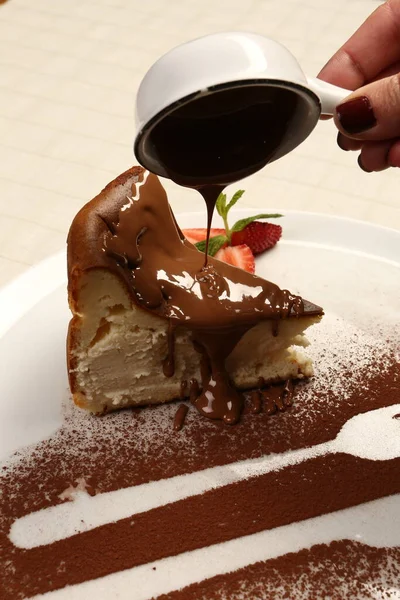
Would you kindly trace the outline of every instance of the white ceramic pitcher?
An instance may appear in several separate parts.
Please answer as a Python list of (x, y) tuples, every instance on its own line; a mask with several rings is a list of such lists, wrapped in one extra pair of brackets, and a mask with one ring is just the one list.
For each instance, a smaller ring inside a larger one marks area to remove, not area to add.
[(305, 75), (297, 61), (287, 48), (275, 41), (260, 35), (241, 32), (227, 32), (206, 36), (186, 43), (173, 49), (159, 59), (149, 70), (142, 81), (137, 94), (136, 107), (136, 129), (137, 133), (134, 145), (135, 154), (140, 163), (153, 172), (166, 176), (158, 162), (148, 134), (164, 117), (179, 107), (203, 95), (241, 86), (262, 85), (289, 89), (300, 98), (302, 110), (302, 125), (291, 132), (290, 139), (274, 157), (274, 160), (288, 153), (305, 140), (314, 128), (321, 114), (331, 115), (338, 104), (352, 92)]

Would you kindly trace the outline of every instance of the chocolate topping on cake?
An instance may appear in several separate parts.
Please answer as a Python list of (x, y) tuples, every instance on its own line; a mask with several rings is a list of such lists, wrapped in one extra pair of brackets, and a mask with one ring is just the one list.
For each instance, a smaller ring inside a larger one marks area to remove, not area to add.
[[(211, 258), (204, 265), (204, 255), (183, 237), (171, 212), (166, 194), (157, 177), (139, 168), (134, 168), (119, 177), (114, 184), (115, 194), (110, 196), (110, 189), (106, 187), (107, 198), (101, 194), (94, 200), (96, 208), (94, 215), (92, 202), (77, 217), (77, 226), (71, 228), (69, 240), (69, 272), (72, 283), (76, 269), (104, 267), (112, 271), (123, 280), (134, 304), (169, 321), (169, 353), (163, 364), (164, 374), (168, 377), (174, 374), (174, 337), (177, 328), (188, 328), (196, 348), (202, 356), (202, 391), (194, 403), (200, 412), (210, 418), (223, 419), (229, 423), (238, 422), (244, 401), (241, 395), (231, 384), (225, 368), (225, 361), (246, 331), (262, 320), (270, 320), (275, 323), (282, 319), (322, 314), (322, 309), (256, 276)], [(78, 243), (83, 228), (90, 243)], [(71, 301), (73, 306), (73, 285), (71, 285)]]

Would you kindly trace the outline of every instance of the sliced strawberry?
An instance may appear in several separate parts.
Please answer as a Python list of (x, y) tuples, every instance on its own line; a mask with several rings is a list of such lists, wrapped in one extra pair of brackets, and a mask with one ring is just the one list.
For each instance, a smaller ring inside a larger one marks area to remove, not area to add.
[(230, 246), (221, 249), (216, 253), (215, 258), (222, 261), (232, 265), (243, 269), (251, 273), (255, 273), (255, 260), (250, 248), (247, 245), (243, 244), (234, 247)]
[[(207, 228), (194, 228), (192, 229), (183, 229), (182, 231), (186, 239), (190, 242), (194, 244), (201, 241), (206, 240), (207, 234)], [(214, 237), (218, 235), (222, 235), (225, 234), (225, 229), (211, 228), (210, 231), (210, 237)]]
[[(238, 267), (237, 261), (243, 262), (238, 256), (228, 251), (222, 252), (229, 246), (239, 247), (244, 245), (249, 248), (253, 255), (250, 259), (250, 264), (242, 267), (254, 273), (254, 256), (274, 246), (280, 238), (282, 233), (282, 227), (273, 224), (259, 221), (259, 219), (270, 219), (282, 217), (282, 215), (275, 213), (271, 214), (263, 213), (240, 219), (230, 228), (228, 220), (228, 213), (243, 195), (244, 190), (238, 190), (229, 201), (224, 193), (219, 194), (216, 204), (216, 209), (223, 221), (225, 228), (214, 228), (210, 230), (210, 242), (208, 248), (208, 255), (217, 257)], [(188, 241), (195, 245), (199, 251), (205, 252), (207, 232), (206, 228), (194, 228), (192, 229), (184, 229), (183, 233)]]
[(254, 255), (260, 254), (266, 250), (272, 248), (278, 241), (281, 237), (282, 233), (282, 226), (258, 221), (253, 221), (245, 226), (241, 231), (233, 231), (231, 238), (231, 242), (232, 246), (239, 246), (245, 244), (250, 248)]

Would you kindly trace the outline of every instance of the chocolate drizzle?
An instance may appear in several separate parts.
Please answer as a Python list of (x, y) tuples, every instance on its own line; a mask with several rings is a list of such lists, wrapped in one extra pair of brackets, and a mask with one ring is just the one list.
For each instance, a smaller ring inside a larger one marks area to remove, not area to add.
[(174, 431), (179, 431), (182, 429), (188, 410), (188, 406), (184, 404), (181, 404), (178, 408), (174, 418), (174, 426), (173, 424)]
[(267, 415), (271, 415), (275, 413), (277, 410), (277, 398), (275, 395), (271, 395), (268, 390), (264, 390), (262, 393), (264, 405), (264, 410)]
[(186, 393), (188, 385), (188, 384), (187, 380), (183, 380), (181, 381), (180, 390), (180, 398), (182, 399), (186, 397)]
[(294, 390), (295, 390), (293, 381), (289, 379), (286, 383), (283, 391), (281, 396), (284, 406), (288, 407), (292, 405), (293, 404)]
[(189, 397), (190, 403), (194, 404), (199, 394), (199, 385), (197, 380), (196, 379), (192, 379), (191, 381), (190, 379)]
[(251, 393), (251, 398), (250, 412), (254, 414), (258, 414), (261, 412), (262, 408), (262, 396), (260, 390), (253, 390)]
[(194, 403), (199, 412), (210, 419), (221, 419), (230, 424), (235, 424), (239, 420), (243, 407), (244, 401), (243, 396), (231, 383), (225, 368), (225, 361), (245, 331), (239, 328), (236, 330), (232, 330), (223, 335), (219, 332), (200, 330), (195, 332), (196, 339), (200, 342), (199, 346), (203, 355), (201, 361), (202, 391)]
[(175, 328), (172, 320), (170, 320), (169, 323), (167, 336), (168, 350), (168, 354), (163, 363), (163, 372), (166, 377), (173, 377), (175, 370)]
[(213, 419), (221, 419), (230, 424), (238, 422), (243, 406), (243, 397), (231, 384), (225, 368), (225, 361), (246, 331), (262, 320), (271, 320), (274, 325), (281, 319), (309, 315), (319, 315), (322, 311), (318, 306), (303, 303), (302, 298), (256, 276), (209, 257), (204, 265), (204, 255), (183, 238), (169, 207), (166, 194), (156, 176), (142, 171), (120, 211), (117, 223), (107, 227), (104, 239), (104, 248), (110, 266), (122, 276), (135, 303), (157, 315), (168, 320), (168, 355), (163, 364), (164, 373), (168, 378), (174, 374), (174, 345), (175, 331), (178, 326), (189, 330), (193, 340), (206, 358), (209, 369), (202, 368), (201, 394), (194, 398), (191, 385), (192, 401), (203, 415)]

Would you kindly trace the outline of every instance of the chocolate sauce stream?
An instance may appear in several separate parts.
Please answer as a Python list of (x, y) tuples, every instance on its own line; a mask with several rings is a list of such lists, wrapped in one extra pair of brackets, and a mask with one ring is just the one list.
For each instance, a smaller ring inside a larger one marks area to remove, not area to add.
[[(135, 302), (144, 309), (168, 320), (168, 354), (163, 364), (164, 374), (170, 378), (174, 373), (174, 357), (175, 331), (178, 326), (190, 332), (192, 338), (200, 347), (210, 366), (208, 371), (203, 370), (200, 395), (192, 400), (202, 414), (213, 419), (221, 419), (230, 424), (238, 422), (243, 406), (243, 398), (230, 383), (224, 362), (245, 333), (260, 321), (267, 319), (275, 323), (281, 319), (303, 315), (321, 315), (321, 308), (309, 304), (306, 311), (302, 299), (256, 276), (210, 257), (205, 265), (203, 254), (181, 237), (170, 209), (165, 193), (156, 176), (144, 172), (139, 180), (132, 188), (132, 194), (120, 210), (118, 222), (105, 233), (104, 249), (110, 260), (110, 266), (124, 279)], [(220, 189), (215, 187), (205, 195), (211, 205), (217, 199)]]
[(304, 127), (304, 120), (298, 95), (288, 88), (251, 82), (242, 82), (224, 89), (209, 91), (180, 104), (153, 126), (144, 142), (143, 151), (147, 158), (147, 166), (156, 173), (169, 178), (180, 185), (198, 190), (205, 200), (207, 207), (207, 218), (206, 265), (209, 245), (209, 233), (216, 200), (225, 187), (258, 171), (283, 153), (290, 141), (292, 129)]
[(210, 232), (212, 221), (213, 215), (218, 197), (225, 187), (225, 185), (203, 185), (198, 187), (198, 191), (202, 196), (206, 204), (207, 210), (207, 232), (205, 254), (205, 259), (204, 266), (207, 266), (208, 258), (209, 244)]

